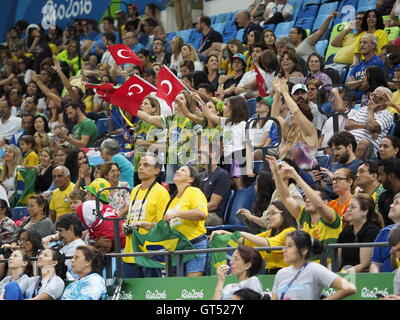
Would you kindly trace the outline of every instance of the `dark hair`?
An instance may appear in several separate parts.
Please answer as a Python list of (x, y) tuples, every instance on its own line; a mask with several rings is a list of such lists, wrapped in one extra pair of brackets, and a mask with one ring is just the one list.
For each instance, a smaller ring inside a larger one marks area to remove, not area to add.
[(139, 50), (137, 54), (139, 55), (140, 54), (144, 55), (145, 57), (149, 57), (150, 53), (150, 51), (144, 48), (143, 48)]
[(200, 185), (200, 181), (198, 172), (193, 166), (189, 165), (184, 165), (180, 167), (182, 167), (185, 166), (189, 168), (190, 176), (192, 179), (193, 177), (193, 181), (190, 185), (193, 187), (197, 187), (198, 189)]
[[(212, 94), (213, 93), (213, 89), (211, 84), (207, 83), (202, 83), (198, 85), (198, 91), (201, 88), (205, 89), (207, 92), (208, 93)], [(191, 75), (189, 75), (185, 76), (182, 78), (187, 77)], [(193, 80), (193, 77), (192, 78)]]
[(112, 25), (114, 25), (114, 18), (111, 17), (111, 16), (107, 16), (103, 18), (102, 22), (106, 21), (110, 23)]
[(261, 294), (249, 288), (243, 288), (234, 292), (233, 295), (234, 295), (240, 298), (240, 300), (261, 300), (262, 296)]
[(69, 198), (71, 199), (75, 199), (80, 200), (83, 202), (85, 201), (86, 193), (84, 190), (79, 189), (75, 189), (69, 194)]
[(35, 148), (36, 144), (33, 136), (31, 135), (25, 135), (23, 136), (19, 139), (19, 142), (22, 141), (27, 144), (30, 144), (33, 150)]
[[(301, 72), (301, 69), (299, 61), (295, 52), (290, 50), (288, 50), (283, 52), (281, 57), (280, 58), (280, 64), (284, 57), (285, 56), (286, 56), (291, 60), (294, 62), (294, 67), (292, 71), (289, 73), (293, 73), (295, 71)], [(284, 73), (282, 67), (281, 65), (280, 76), (284, 76)]]
[(115, 44), (116, 42), (116, 37), (114, 33), (106, 33), (104, 36), (107, 41), (110, 41)]
[(307, 37), (307, 33), (305, 29), (301, 27), (292, 27), (297, 30), (295, 31), (302, 36), (302, 41), (306, 39)]
[(376, 16), (376, 29), (380, 29), (384, 31), (385, 27), (381, 13), (375, 9), (371, 9), (373, 10), (367, 10), (364, 14), (363, 20), (361, 26), (362, 30), (364, 31), (368, 31), (368, 26), (367, 22), (368, 16), (370, 12), (374, 12)]
[[(300, 171), (300, 169), (295, 161), (292, 159), (286, 157), (281, 160), (285, 162), (295, 169), (295, 170), (298, 174)], [(288, 182), (289, 186), (291, 184), (296, 184), (296, 182), (293, 178), (289, 178)]]
[(204, 66), (204, 70), (207, 75), (208, 73), (208, 67), (206, 66), (209, 62), (209, 60), (213, 57), (214, 57), (218, 60), (216, 61), (219, 61), (219, 57), (215, 54), (212, 54), (208, 55), (205, 61)]
[(268, 45), (265, 42), (265, 33), (268, 32), (272, 33), (272, 34), (274, 37), (274, 43), (272, 47), (269, 47), (269, 49), (273, 51), (276, 55), (277, 53), (277, 49), (275, 43), (277, 38), (276, 37), (276, 36), (273, 31), (267, 28), (263, 30), (262, 37), (261, 41), (265, 44), (268, 49)]
[[(193, 75), (189, 73), (189, 74), (182, 76), (182, 80), (186, 78), (189, 81), (193, 88), (194, 84), (194, 82)], [(201, 87), (206, 88), (209, 93), (213, 93), (211, 86), (210, 87), (204, 86), (206, 85), (210, 85), (208, 84), (201, 84), (198, 86), (198, 90)]]
[(81, 221), (73, 214), (63, 214), (56, 222), (55, 227), (58, 228), (63, 228), (67, 230), (68, 230), (72, 225), (75, 236), (81, 237), (83, 229), (82, 226)]
[(84, 151), (79, 149), (75, 149), (75, 150), (70, 151), (67, 155), (65, 162), (65, 167), (66, 167), (70, 170), (70, 174), (71, 180), (75, 181), (75, 178), (78, 178), (79, 174), (78, 160), (78, 156), (81, 152), (82, 153), (84, 154), (86, 159), (86, 163), (88, 163), (88, 159)]
[(352, 146), (353, 153), (355, 151), (357, 147), (357, 143), (355, 138), (354, 135), (347, 131), (340, 131), (340, 132), (333, 133), (335, 134), (329, 139), (328, 144), (328, 145), (331, 149), (334, 146), (338, 146), (342, 145), (346, 147), (350, 145)]
[[(263, 42), (263, 32), (261, 30), (255, 29), (253, 30), (252, 30), (248, 33), (247, 37), (249, 37), (250, 33), (253, 32), (254, 34), (254, 43), (253, 47), (256, 44), (260, 44), (262, 43), (265, 47), (266, 49), (266, 45)], [(246, 39), (247, 41), (249, 40), (247, 39)], [(250, 49), (252, 49), (251, 47)], [(263, 50), (265, 50), (264, 48)]]
[(158, 26), (158, 22), (155, 19), (151, 18), (147, 18), (143, 20), (145, 21), (143, 22), (147, 22), (148, 23), (150, 27), (154, 27)]
[(233, 96), (228, 99), (229, 102), (231, 106), (231, 117), (226, 121), (227, 125), (229, 123), (233, 125), (233, 124), (237, 124), (243, 121), (247, 121), (249, 117), (248, 111), (247, 102), (245, 98), (241, 96)]
[(3, 199), (0, 199), (0, 209), (5, 209), (5, 216), (10, 217), (8, 218), (12, 218), (12, 211), (8, 204), (7, 205), (7, 201)]
[[(305, 259), (306, 259), (310, 258), (311, 254), (317, 255), (322, 253), (324, 248), (323, 247), (322, 243), (318, 240), (316, 239), (312, 239), (310, 235), (304, 231), (302, 230), (296, 230), (289, 233), (288, 233), (286, 237), (288, 237), (292, 238), (300, 255)], [(307, 249), (307, 253), (304, 255), (301, 254), (302, 249)]]
[(211, 25), (211, 21), (210, 17), (206, 16), (201, 16), (200, 19), (200, 23), (205, 23), (209, 28)]
[(237, 250), (240, 256), (246, 264), (247, 263), (251, 262), (251, 266), (247, 271), (247, 276), (250, 277), (254, 276), (260, 272), (262, 264), (262, 259), (260, 253), (257, 251), (252, 247), (245, 245), (239, 245), (236, 250)]
[(393, 246), (397, 245), (400, 241), (400, 226), (398, 225), (391, 230), (389, 234), (388, 241), (391, 246)]
[(31, 243), (32, 247), (32, 255), (33, 257), (37, 256), (38, 252), (43, 249), (42, 242), (42, 237), (39, 233), (38, 231), (31, 229), (26, 229), (28, 230), (22, 229), (20, 233), (19, 234), (18, 239), (20, 238), (22, 233), (27, 233), (28, 237), (28, 241)]
[(366, 93), (374, 91), (377, 88), (381, 86), (386, 87), (388, 87), (388, 84), (385, 78), (385, 74), (383, 70), (378, 66), (368, 66), (365, 71), (365, 75), (367, 76), (368, 86), (368, 87), (365, 91)]
[(57, 250), (52, 248), (47, 248), (52, 251), (52, 261), (57, 261), (57, 265), (55, 267), (55, 272), (57, 276), (64, 280), (66, 279), (66, 274), (68, 269), (66, 265), (65, 264), (65, 255), (61, 253)]
[(366, 217), (367, 221), (373, 222), (373, 223), (381, 229), (385, 227), (384, 221), (382, 215), (375, 210), (375, 203), (371, 196), (365, 193), (358, 193), (354, 195), (353, 194), (353, 199), (357, 200), (361, 210), (367, 210), (367, 215)]
[(146, 6), (152, 13), (154, 17), (156, 15), (156, 11), (159, 7), (154, 3), (151, 2), (147, 4)]
[(257, 176), (256, 182), (257, 188), (257, 193), (256, 198), (253, 209), (253, 214), (258, 217), (261, 217), (270, 204), (273, 192), (275, 191), (275, 183), (273, 179), (272, 173), (269, 171), (261, 171)]
[(261, 48), (264, 52), (264, 50), (268, 49), (264, 43), (262, 42), (255, 42), (253, 46), (252, 45), (252, 50), (255, 48)]
[(68, 103), (65, 107), (66, 110), (69, 107), (71, 107), (75, 110), (80, 109), (82, 112), (81, 105), (79, 103), (73, 102)]
[(185, 60), (180, 64), (180, 68), (184, 67), (183, 66), (187, 67), (190, 71), (192, 73), (193, 73), (195, 69), (194, 64), (195, 63), (191, 60)]
[(37, 114), (34, 118), (34, 122), (37, 118), (41, 118), (43, 120), (44, 124), (44, 129), (46, 133), (49, 133), (50, 132), (49, 123), (47, 117), (42, 114)]
[(325, 60), (322, 56), (315, 52), (313, 53), (312, 53), (308, 56), (307, 63), (307, 68), (309, 71), (309, 62), (312, 57), (317, 57), (319, 59), (320, 65), (320, 71), (322, 71), (322, 70), (325, 66)]
[(43, 196), (39, 194), (34, 194), (36, 195), (32, 195), (28, 200), (28, 201), (32, 199), (36, 201), (38, 205), (43, 207), (43, 212), (46, 217), (50, 216), (49, 215), (49, 204), (48, 200), (43, 197)]
[(393, 174), (395, 175), (397, 179), (400, 179), (400, 159), (396, 158), (389, 158), (381, 160), (378, 164), (378, 167), (383, 166), (384, 168), (384, 173), (388, 175), (392, 173)]
[(397, 158), (399, 156), (400, 148), (400, 139), (396, 136), (392, 135), (388, 135), (383, 137), (384, 138), (385, 138), (391, 141), (393, 148), (398, 148), (399, 150), (399, 151), (396, 155)]
[(312, 187), (313, 190), (319, 193), (320, 196), (322, 200), (324, 200), (329, 201), (330, 199), (328, 192), (324, 188), (317, 186)]
[(117, 163), (113, 162), (105, 162), (100, 168), (100, 174), (101, 178), (107, 179), (106, 176), (111, 170), (112, 168), (112, 166), (116, 166), (121, 172), (119, 165)]
[(260, 57), (259, 62), (261, 68), (268, 72), (277, 71), (277, 66), (279, 65), (277, 56), (274, 51), (268, 49), (267, 51), (266, 49)]
[(272, 205), (279, 209), (278, 210), (282, 211), (282, 218), (283, 220), (281, 226), (276, 229), (272, 228), (271, 235), (272, 236), (278, 235), (280, 233), (285, 229), (291, 227), (293, 227), (297, 229), (298, 225), (297, 221), (284, 205), (282, 201), (278, 200), (271, 203), (270, 202), (270, 206)]
[(147, 68), (143, 70), (143, 76), (151, 76), (155, 78), (156, 76), (156, 74), (154, 70), (150, 68)]
[(25, 252), (20, 249), (17, 249), (13, 252), (19, 251), (22, 255), (22, 260), (25, 262), (27, 262), (27, 264), (24, 269), (24, 271), (23, 273), (30, 277), (31, 277), (34, 275), (33, 270), (33, 266), (30, 258)]
[(96, 273), (101, 274), (102, 272), (104, 261), (104, 254), (94, 247), (87, 245), (83, 245), (85, 246), (80, 246), (75, 250), (81, 250), (85, 258), (88, 262), (90, 262), (92, 269), (92, 271)]
[(366, 160), (368, 161), (364, 161), (362, 165), (364, 165), (368, 167), (368, 170), (369, 174), (378, 174), (378, 162), (376, 161), (370, 160)]

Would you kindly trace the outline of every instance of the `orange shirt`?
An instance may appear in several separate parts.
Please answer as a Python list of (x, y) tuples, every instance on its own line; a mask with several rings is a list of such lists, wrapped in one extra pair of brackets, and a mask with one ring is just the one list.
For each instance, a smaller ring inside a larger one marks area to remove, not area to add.
[(330, 207), (334, 209), (342, 219), (343, 216), (346, 212), (348, 208), (352, 197), (350, 197), (344, 202), (340, 205), (339, 204), (339, 198), (336, 199), (329, 202), (328, 205)]

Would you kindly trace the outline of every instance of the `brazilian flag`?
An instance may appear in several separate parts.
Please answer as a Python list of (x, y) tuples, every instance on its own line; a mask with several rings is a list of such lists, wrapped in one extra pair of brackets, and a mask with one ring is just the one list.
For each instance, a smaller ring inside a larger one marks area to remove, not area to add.
[[(218, 248), (235, 247), (239, 246), (238, 241), (241, 236), (240, 232), (237, 231), (231, 234), (215, 234), (210, 244), (211, 248)], [(225, 264), (230, 265), (229, 261), (230, 261), (233, 251), (231, 252), (216, 252), (211, 254), (211, 275), (217, 275), (217, 270), (219, 266)]]
[(9, 199), (10, 207), (14, 208), (18, 206), (27, 206), (28, 200), (32, 195), (36, 194), (36, 181), (37, 173), (35, 169), (27, 169), (23, 167), (19, 167), (17, 171), (15, 182), (15, 192), (11, 198)]
[[(134, 252), (143, 252), (160, 251), (160, 250), (172, 252), (180, 250), (195, 250), (195, 248), (192, 244), (186, 237), (176, 230), (170, 227), (169, 223), (164, 221), (160, 221), (153, 227), (149, 233), (145, 234), (140, 234), (135, 227), (132, 233), (132, 248)], [(166, 256), (161, 255), (159, 256), (135, 256), (135, 263), (141, 266), (151, 268), (164, 268), (165, 264)], [(194, 254), (185, 254), (183, 258), (183, 262), (186, 262), (197, 256)], [(177, 266), (177, 258), (174, 254), (172, 257), (172, 265)]]

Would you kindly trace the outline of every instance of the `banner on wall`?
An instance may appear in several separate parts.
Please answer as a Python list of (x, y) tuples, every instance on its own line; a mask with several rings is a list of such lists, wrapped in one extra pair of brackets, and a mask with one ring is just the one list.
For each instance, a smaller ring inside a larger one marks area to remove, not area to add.
[[(217, 281), (217, 276), (209, 276), (207, 277), (184, 277), (133, 279), (124, 279), (123, 282), (120, 299), (125, 300), (208, 300), (212, 299)], [(347, 300), (377, 300), (376, 294), (389, 295), (393, 293), (393, 285), (394, 273), (380, 273), (376, 274), (361, 273), (352, 275), (338, 274), (352, 282), (357, 288), (357, 293), (345, 299)], [(271, 292), (275, 276), (271, 275), (260, 275), (259, 278), (263, 286), (265, 292)], [(331, 288), (324, 288), (323, 295), (328, 296), (333, 295), (336, 291)], [(237, 281), (237, 277), (228, 275), (224, 285)]]

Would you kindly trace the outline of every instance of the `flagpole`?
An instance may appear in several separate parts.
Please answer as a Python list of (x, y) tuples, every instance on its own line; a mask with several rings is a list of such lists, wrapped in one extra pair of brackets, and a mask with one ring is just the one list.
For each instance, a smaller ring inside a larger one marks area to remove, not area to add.
[(188, 92), (191, 92), (191, 90), (189, 90), (183, 82), (171, 71), (168, 67), (164, 65), (163, 67), (174, 77), (180, 82), (181, 82), (181, 83)]

